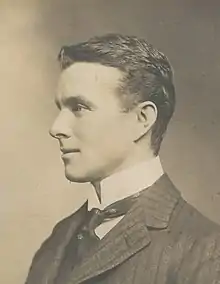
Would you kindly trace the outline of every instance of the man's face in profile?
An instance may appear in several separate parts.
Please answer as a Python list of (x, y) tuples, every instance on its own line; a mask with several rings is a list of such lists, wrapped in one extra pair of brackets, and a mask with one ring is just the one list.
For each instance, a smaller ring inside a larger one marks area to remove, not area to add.
[(135, 118), (131, 111), (127, 113), (122, 111), (122, 104), (116, 92), (123, 74), (118, 69), (94, 63), (75, 63), (61, 73), (56, 100), (57, 105), (60, 111), (50, 131), (51, 135), (59, 140), (62, 157), (65, 168), (65, 175), (70, 181), (85, 182), (96, 180), (106, 177), (117, 169), (126, 159), (133, 150), (133, 137), (132, 139)]

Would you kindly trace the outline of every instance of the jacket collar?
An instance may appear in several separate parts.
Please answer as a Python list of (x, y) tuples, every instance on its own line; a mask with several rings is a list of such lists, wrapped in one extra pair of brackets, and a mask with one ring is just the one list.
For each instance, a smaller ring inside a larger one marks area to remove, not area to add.
[(167, 174), (164, 174), (161, 178), (156, 181), (152, 186), (142, 192), (140, 196), (139, 201), (140, 202), (135, 205), (143, 209), (145, 217), (145, 221), (148, 228), (163, 229), (167, 228), (169, 224), (170, 219), (175, 208), (181, 196), (180, 192), (176, 189), (172, 182), (169, 178)]
[(181, 196), (179, 192), (177, 191), (167, 175), (165, 173), (154, 185), (147, 189), (142, 191), (137, 201), (134, 205), (121, 221), (99, 242), (98, 246), (94, 248), (80, 266), (76, 266), (71, 275), (69, 284), (71, 283), (78, 284), (86, 280), (96, 276), (106, 271), (115, 267), (120, 264), (143, 248), (149, 245), (151, 241), (150, 234), (148, 229), (164, 229), (168, 227), (172, 214)]

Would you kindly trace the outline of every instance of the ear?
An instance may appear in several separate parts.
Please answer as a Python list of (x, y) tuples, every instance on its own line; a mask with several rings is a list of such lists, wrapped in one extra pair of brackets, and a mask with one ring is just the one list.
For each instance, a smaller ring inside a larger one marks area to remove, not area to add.
[(149, 101), (146, 101), (141, 103), (136, 107), (137, 123), (138, 124), (137, 131), (137, 136), (135, 141), (137, 141), (147, 134), (152, 127), (156, 121), (158, 113), (157, 107), (156, 106), (153, 102)]

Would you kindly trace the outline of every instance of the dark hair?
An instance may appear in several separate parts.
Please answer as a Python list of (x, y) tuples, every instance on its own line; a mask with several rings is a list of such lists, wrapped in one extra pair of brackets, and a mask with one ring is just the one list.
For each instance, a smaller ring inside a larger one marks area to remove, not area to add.
[(173, 114), (175, 105), (175, 91), (173, 83), (173, 79), (172, 68), (166, 56), (144, 40), (133, 36), (125, 36), (118, 34), (105, 34), (107, 35), (94, 37), (85, 42), (80, 43), (73, 45), (62, 47), (58, 57), (62, 70), (67, 68), (75, 62), (88, 62), (99, 63), (103, 65), (117, 68), (124, 73), (123, 81), (119, 88), (120, 94), (129, 94), (128, 102), (132, 102), (131, 108), (142, 101), (151, 101), (157, 106), (158, 112), (157, 120), (152, 128), (151, 146), (156, 156), (158, 153), (168, 124)]

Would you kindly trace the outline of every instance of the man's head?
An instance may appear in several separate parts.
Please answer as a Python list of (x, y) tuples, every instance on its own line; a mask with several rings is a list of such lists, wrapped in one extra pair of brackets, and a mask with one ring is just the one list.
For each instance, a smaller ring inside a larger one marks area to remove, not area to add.
[(144, 40), (129, 36), (123, 36), (116, 34), (106, 34), (108, 35), (92, 38), (86, 42), (70, 46), (66, 46), (61, 49), (58, 57), (62, 70), (58, 86), (58, 91), (56, 102), (60, 112), (51, 129), (51, 135), (59, 140), (61, 151), (66, 152), (62, 157), (65, 165), (65, 173), (67, 178), (72, 181), (85, 182), (99, 180), (118, 170), (130, 165), (145, 157), (157, 155), (168, 124), (174, 110), (175, 96), (171, 67), (167, 58)]

